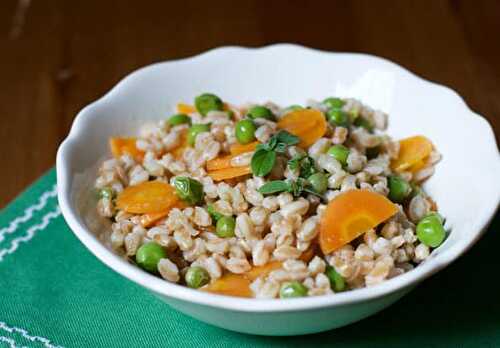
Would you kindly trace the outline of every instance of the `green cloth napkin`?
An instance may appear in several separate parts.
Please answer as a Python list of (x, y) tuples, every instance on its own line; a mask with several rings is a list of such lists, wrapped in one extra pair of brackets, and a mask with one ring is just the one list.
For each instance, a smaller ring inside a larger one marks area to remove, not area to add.
[(269, 337), (245, 335), (220, 329), (195, 320), (172, 309), (144, 289), (117, 274), (99, 261), (80, 243), (67, 226), (58, 208), (55, 187), (55, 171), (51, 170), (23, 193), (0, 213), (0, 347), (215, 347), (271, 347), (328, 345), (334, 347), (500, 347), (500, 264), (497, 258), (500, 245), (500, 219), (498, 215), (485, 236), (470, 252), (444, 271), (428, 280), (393, 306), (376, 315), (347, 327), (319, 334), (296, 337)]

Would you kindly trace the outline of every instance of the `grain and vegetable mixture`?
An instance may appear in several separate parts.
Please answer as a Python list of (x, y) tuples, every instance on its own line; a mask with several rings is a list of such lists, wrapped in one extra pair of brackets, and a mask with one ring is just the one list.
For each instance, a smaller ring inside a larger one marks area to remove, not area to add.
[(411, 270), (429, 256), (430, 252), (444, 241), (446, 233), (435, 203), (421, 188), (421, 183), (431, 175), (440, 156), (429, 140), (420, 134), (396, 142), (384, 133), (388, 116), (353, 99), (327, 98), (321, 102), (310, 101), (307, 106), (292, 105), (283, 108), (271, 103), (236, 106), (224, 102), (216, 95), (205, 93), (195, 98), (194, 105), (177, 104), (177, 113), (157, 123), (144, 124), (137, 137), (114, 137), (109, 140), (113, 158), (102, 163), (95, 184), (99, 194), (98, 213), (113, 223), (106, 240), (113, 249), (144, 270), (171, 282), (214, 293), (237, 296), (263, 298), (288, 298), (329, 294), (374, 285)]

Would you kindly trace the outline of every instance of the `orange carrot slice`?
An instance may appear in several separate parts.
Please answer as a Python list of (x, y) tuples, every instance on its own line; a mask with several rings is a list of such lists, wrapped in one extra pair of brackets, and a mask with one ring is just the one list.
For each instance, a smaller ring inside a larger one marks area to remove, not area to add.
[(215, 181), (220, 181), (224, 180), (238, 177), (246, 175), (251, 173), (251, 169), (250, 166), (243, 166), (241, 167), (231, 167), (212, 171), (208, 172), (208, 175)]
[(407, 171), (412, 172), (410, 173), (415, 173), (420, 170), (424, 168), (426, 164), (426, 163), (425, 159), (417, 162), (407, 169)]
[(165, 210), (160, 212), (143, 214), (140, 218), (140, 223), (143, 227), (148, 228), (152, 226), (157, 222), (163, 218), (167, 216), (171, 209), (172, 208), (168, 208)]
[(397, 172), (408, 171), (415, 171), (422, 168), (426, 158), (430, 155), (433, 149), (433, 145), (431, 141), (425, 137), (420, 135), (410, 137), (399, 141), (400, 147), (398, 158), (392, 161), (391, 166), (393, 170)]
[(124, 191), (119, 194), (116, 201), (116, 205), (118, 209), (123, 210), (129, 213), (138, 214), (153, 213), (157, 213), (165, 211), (178, 201), (178, 197), (175, 193), (175, 189), (170, 185), (159, 181), (149, 181), (136, 185), (127, 187)]
[(254, 151), (259, 142), (254, 142), (246, 145), (236, 144), (232, 145), (230, 149), (231, 154), (229, 155), (219, 157), (214, 159), (207, 162), (206, 167), (207, 171), (211, 171), (223, 169), (231, 167), (231, 160), (237, 156), (241, 154)]
[(262, 266), (257, 266), (252, 268), (251, 270), (246, 273), (246, 277), (252, 281), (256, 279), (261, 276), (266, 276), (272, 271), (277, 269), (281, 267), (282, 263), (279, 261), (272, 261)]
[(303, 148), (307, 148), (315, 142), (325, 134), (327, 128), (327, 124), (324, 115), (321, 111), (313, 109), (301, 109), (286, 114), (278, 123), (278, 127), (287, 131), (297, 136), (301, 139), (299, 146)]
[(248, 272), (241, 274), (234, 274), (230, 273), (225, 275), (214, 282), (202, 288), (202, 290), (213, 293), (224, 295), (243, 297), (252, 297), (252, 292), (249, 285), (258, 277), (267, 275), (272, 271), (281, 267), (281, 262), (277, 261), (273, 261), (265, 265), (254, 267)]
[(280, 119), (277, 124), (279, 128), (284, 129), (290, 132), (290, 133), (298, 135), (309, 129), (313, 127), (320, 116), (324, 118), (323, 114), (320, 111), (312, 109), (304, 109), (290, 112)]
[(233, 155), (238, 155), (243, 153), (255, 151), (256, 148), (259, 143), (260, 142), (256, 141), (251, 143), (243, 145), (238, 143), (231, 145), (230, 149), (230, 153)]
[(186, 114), (190, 114), (196, 112), (196, 108), (193, 106), (188, 104), (182, 103), (178, 103), (177, 106), (177, 112), (179, 113)]
[(313, 144), (325, 134), (327, 129), (327, 125), (326, 121), (324, 119), (317, 121), (314, 127), (313, 128), (308, 130), (299, 136), (301, 140), (301, 142), (297, 145), (300, 147), (306, 149)]
[(334, 251), (358, 237), (368, 230), (373, 228), (397, 213), (398, 209), (397, 206), (384, 196), (368, 190), (350, 190), (339, 195), (331, 201), (330, 201), (320, 222), (320, 230), (319, 239), (321, 250), (325, 255)]
[(227, 155), (229, 156), (224, 156), (213, 159), (207, 162), (206, 167), (208, 171), (212, 171), (221, 169), (230, 168), (231, 166), (231, 159), (236, 156), (232, 155)]
[(173, 208), (176, 208), (183, 209), (187, 207), (187, 204), (182, 201), (178, 201), (171, 206), (163, 211), (154, 213), (149, 213), (143, 214), (140, 218), (140, 222), (143, 227), (148, 228), (152, 226), (162, 219), (166, 217)]
[(139, 161), (143, 161), (142, 160), (144, 156), (144, 152), (140, 150), (136, 147), (136, 138), (134, 137), (123, 138), (117, 137), (112, 137), (109, 141), (110, 148), (112, 153), (115, 158), (120, 158), (123, 154), (127, 153)]
[(252, 297), (252, 292), (250, 288), (251, 281), (245, 277), (235, 274), (230, 273), (220, 278), (213, 283), (201, 289), (208, 292), (209, 292), (227, 296), (248, 297)]

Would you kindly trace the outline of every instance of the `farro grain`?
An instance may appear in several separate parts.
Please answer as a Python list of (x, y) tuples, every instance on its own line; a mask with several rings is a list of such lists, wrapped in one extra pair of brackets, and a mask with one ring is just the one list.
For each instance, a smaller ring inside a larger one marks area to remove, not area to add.
[(180, 278), (179, 275), (179, 271), (177, 265), (171, 261), (167, 258), (164, 258), (159, 260), (158, 266), (158, 270), (161, 276), (165, 279), (171, 282), (178, 282)]
[(225, 267), (231, 272), (237, 274), (241, 274), (250, 270), (251, 266), (246, 258), (236, 258), (230, 257), (226, 262), (226, 263)]
[(301, 252), (294, 247), (287, 245), (282, 245), (280, 246), (279, 246), (274, 250), (273, 255), (276, 259), (282, 261), (288, 259), (296, 259), (300, 257), (301, 253)]
[(270, 255), (269, 251), (266, 247), (266, 241), (262, 240), (256, 243), (252, 251), (252, 260), (254, 265), (256, 266), (260, 266), (264, 265), (269, 261)]

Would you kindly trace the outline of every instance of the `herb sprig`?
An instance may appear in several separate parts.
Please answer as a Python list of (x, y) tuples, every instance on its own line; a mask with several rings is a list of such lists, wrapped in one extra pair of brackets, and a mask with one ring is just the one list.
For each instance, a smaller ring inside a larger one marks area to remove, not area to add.
[(268, 182), (262, 186), (258, 190), (259, 192), (265, 195), (278, 193), (283, 192), (287, 192), (292, 193), (296, 197), (298, 197), (304, 193), (309, 193), (313, 194), (322, 198), (322, 196), (320, 195), (311, 188), (309, 182), (301, 177), (296, 180), (276, 180)]
[(271, 137), (268, 142), (257, 146), (251, 160), (251, 165), (252, 173), (257, 176), (264, 176), (270, 173), (274, 166), (276, 159), (278, 153), (285, 153), (287, 146), (299, 144), (300, 140), (297, 136), (291, 134), (284, 130), (282, 130)]
[(317, 172), (313, 158), (307, 155), (297, 155), (288, 161), (288, 166), (290, 170), (294, 171), (298, 171), (300, 177), (306, 179)]

